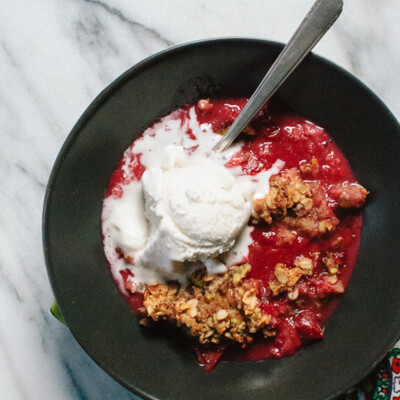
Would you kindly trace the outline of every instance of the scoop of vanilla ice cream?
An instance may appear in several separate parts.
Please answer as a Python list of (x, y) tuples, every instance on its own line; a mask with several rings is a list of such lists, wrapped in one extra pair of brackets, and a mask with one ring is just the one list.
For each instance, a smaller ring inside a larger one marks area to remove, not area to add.
[[(144, 250), (136, 261), (150, 268), (154, 268), (174, 277), (175, 273), (182, 273), (182, 261), (205, 261), (214, 258), (230, 249), (235, 244), (235, 239), (246, 225), (250, 217), (252, 192), (248, 185), (236, 181), (227, 168), (209, 159), (192, 157), (188, 158), (175, 149), (165, 157), (165, 162), (159, 167), (146, 170), (142, 177), (142, 184), (145, 200), (145, 208), (150, 230), (148, 240)], [(221, 272), (222, 263), (209, 261), (205, 264), (209, 273)]]

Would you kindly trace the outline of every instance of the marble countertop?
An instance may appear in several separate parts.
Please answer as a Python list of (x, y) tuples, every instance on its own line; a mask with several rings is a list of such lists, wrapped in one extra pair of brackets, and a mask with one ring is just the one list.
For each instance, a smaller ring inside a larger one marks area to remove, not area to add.
[[(124, 71), (147, 56), (173, 45), (204, 38), (228, 36), (243, 36), (263, 38), (286, 42), (312, 4), (314, 0), (208, 0), (131, 1), (115, 0), (15, 0), (0, 2), (0, 63), (2, 75), (0, 82), (0, 172), (3, 189), (1, 193), (0, 226), (0, 399), (26, 400), (137, 399), (101, 370), (81, 349), (67, 329), (50, 315), (48, 310), (53, 298), (43, 259), (41, 239), (41, 213), (46, 184), (54, 161), (63, 142), (80, 115), (100, 91)], [(344, 67), (358, 77), (380, 96), (396, 116), (400, 117), (400, 78), (400, 51), (398, 45), (400, 37), (400, 2), (396, 0), (345, 0), (344, 12), (333, 28), (316, 47), (315, 51)]]

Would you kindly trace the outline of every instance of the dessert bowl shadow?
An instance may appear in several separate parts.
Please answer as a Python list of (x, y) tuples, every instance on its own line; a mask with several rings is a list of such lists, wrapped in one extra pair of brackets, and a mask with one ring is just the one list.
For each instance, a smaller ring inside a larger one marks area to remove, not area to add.
[(206, 374), (189, 351), (174, 341), (157, 334), (150, 334), (139, 326), (137, 319), (120, 294), (112, 278), (103, 250), (101, 228), (102, 203), (109, 178), (125, 150), (142, 131), (160, 117), (185, 104), (204, 98), (250, 96), (283, 47), (281, 44), (255, 39), (229, 38), (202, 41), (175, 47), (152, 56), (127, 71), (102, 92), (85, 111), (66, 140), (54, 165), (47, 188), (43, 218), (43, 241), (47, 269), (54, 293), (71, 332), (86, 352), (107, 372), (131, 391), (146, 399), (208, 399), (221, 398), (244, 399), (330, 399), (343, 392), (359, 381), (383, 358), (400, 334), (400, 310), (399, 235), (400, 215), (398, 209), (400, 158), (400, 126), (388, 109), (369, 89), (346, 71), (315, 55), (309, 55), (277, 93), (281, 100), (293, 110), (325, 128), (345, 154), (359, 182), (371, 192), (365, 212), (361, 249), (356, 267), (347, 290), (325, 328), (325, 338), (291, 357), (254, 362), (220, 362), (211, 374)]

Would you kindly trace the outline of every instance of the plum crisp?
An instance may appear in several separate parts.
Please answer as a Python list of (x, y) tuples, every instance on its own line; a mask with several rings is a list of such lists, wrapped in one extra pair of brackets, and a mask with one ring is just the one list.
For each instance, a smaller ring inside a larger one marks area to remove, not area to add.
[[(139, 246), (149, 246), (153, 228), (147, 228), (146, 217), (151, 220), (155, 207), (154, 202), (144, 212), (138, 250), (122, 245), (111, 233), (109, 203), (122, 200), (133, 181), (140, 199), (141, 177), (152, 168), (140, 142), (153, 140), (159, 146), (149, 149), (162, 155), (167, 144), (177, 147), (188, 157), (203, 151), (202, 157), (211, 157), (211, 148), (239, 114), (248, 99), (228, 99), (224, 100), (201, 100), (195, 105), (188, 105), (163, 118), (136, 140), (127, 151), (111, 178), (107, 191), (102, 217), (105, 249), (113, 275), (129, 304), (139, 317), (142, 325), (149, 327), (163, 321), (178, 327), (188, 336), (200, 362), (209, 372), (220, 358), (238, 361), (285, 357), (293, 354), (309, 341), (323, 338), (323, 327), (345, 290), (355, 265), (360, 242), (362, 225), (362, 209), (369, 192), (357, 182), (347, 160), (324, 129), (301, 117), (279, 104), (270, 102), (261, 110), (243, 132), (237, 144), (218, 162), (234, 176), (239, 186), (229, 183), (248, 211), (239, 217), (248, 220), (246, 227), (235, 228), (238, 233), (227, 245), (216, 238), (212, 244), (206, 243), (197, 257), (172, 258), (168, 265), (162, 259), (159, 266), (148, 272), (149, 261), (160, 248), (154, 245), (147, 253)], [(145, 200), (159, 189), (153, 189), (144, 175)], [(179, 152), (171, 168), (187, 168)], [(245, 180), (252, 189), (250, 196), (241, 186)], [(189, 254), (194, 251), (191, 242), (183, 249)], [(168, 169), (168, 180), (175, 179)], [(193, 190), (189, 196), (199, 196)]]

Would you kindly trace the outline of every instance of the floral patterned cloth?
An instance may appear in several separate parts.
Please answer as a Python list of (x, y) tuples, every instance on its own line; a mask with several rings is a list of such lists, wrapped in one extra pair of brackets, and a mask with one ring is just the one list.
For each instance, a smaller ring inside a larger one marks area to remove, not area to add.
[(364, 379), (361, 383), (344, 395), (339, 397), (337, 400), (400, 400), (400, 338), (386, 357), (373, 372)]

